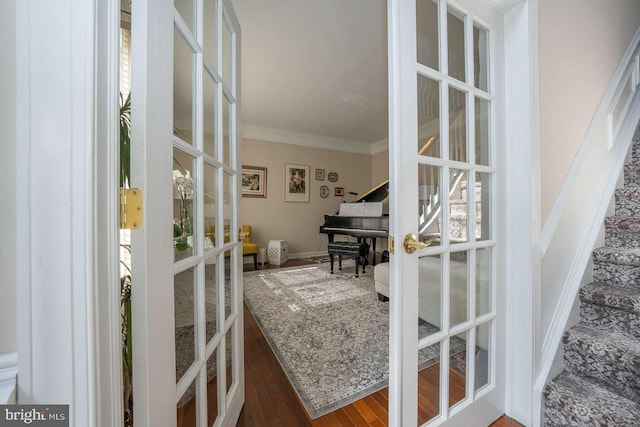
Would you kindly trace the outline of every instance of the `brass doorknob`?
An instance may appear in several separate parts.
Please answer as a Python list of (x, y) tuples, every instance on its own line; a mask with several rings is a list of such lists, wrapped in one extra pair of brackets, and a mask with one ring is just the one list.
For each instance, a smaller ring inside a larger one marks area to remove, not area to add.
[(428, 247), (430, 243), (424, 243), (419, 241), (414, 234), (408, 234), (405, 238), (403, 243), (404, 247), (406, 253), (410, 254), (414, 253), (418, 249), (422, 249)]

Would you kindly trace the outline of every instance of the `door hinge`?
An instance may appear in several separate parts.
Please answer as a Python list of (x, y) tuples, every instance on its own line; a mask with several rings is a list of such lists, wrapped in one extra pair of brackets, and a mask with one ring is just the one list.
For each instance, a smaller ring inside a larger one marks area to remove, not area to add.
[(120, 229), (139, 229), (142, 225), (143, 201), (141, 189), (136, 188), (120, 188)]
[(392, 236), (388, 236), (388, 247), (387, 249), (389, 253), (394, 253), (394, 237)]

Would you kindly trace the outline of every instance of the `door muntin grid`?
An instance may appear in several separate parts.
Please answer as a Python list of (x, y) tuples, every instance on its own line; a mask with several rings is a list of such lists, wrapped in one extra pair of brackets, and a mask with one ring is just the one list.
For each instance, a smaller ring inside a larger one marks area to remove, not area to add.
[[(177, 295), (185, 286), (176, 287), (179, 278), (189, 272), (193, 282), (191, 301), (193, 324), (189, 333), (181, 323), (181, 330), (176, 329), (176, 361), (181, 374), (177, 379), (177, 406), (191, 395), (195, 396), (198, 425), (210, 425), (213, 420), (220, 420), (226, 409), (228, 400), (237, 386), (239, 367), (234, 363), (230, 365), (232, 348), (237, 346), (238, 326), (238, 277), (233, 273), (238, 263), (238, 225), (237, 162), (236, 149), (237, 145), (236, 58), (236, 30), (226, 9), (225, 0), (176, 0), (174, 14), (175, 37), (190, 54), (190, 65), (184, 66), (184, 54), (174, 57), (174, 61), (182, 59), (182, 63), (174, 65), (174, 80), (179, 82), (180, 92), (174, 92), (174, 170), (182, 168), (175, 160), (183, 158), (193, 159), (189, 175), (192, 182), (192, 193), (188, 200), (191, 211), (191, 229), (186, 250), (176, 252), (174, 293), (176, 301), (185, 297)], [(181, 334), (192, 334), (187, 345), (194, 350), (191, 358), (182, 358)], [(209, 382), (216, 389), (213, 394), (208, 388)], [(225, 32), (224, 41), (221, 35), (223, 27)], [(216, 400), (208, 405), (207, 399)], [(216, 407), (217, 414), (210, 412)], [(190, 318), (180, 314), (181, 319)]]
[[(421, 323), (427, 312), (438, 312), (438, 317), (428, 320), (441, 322), (429, 333), (418, 333), (418, 355), (428, 350), (439, 353), (439, 375), (436, 392), (440, 394), (438, 410), (431, 414), (418, 413), (419, 425), (446, 419), (494, 387), (495, 356), (496, 238), (494, 234), (496, 210), (495, 183), (495, 103), (492, 67), (492, 35), (490, 27), (453, 2), (417, 0), (417, 38), (418, 162), (420, 180), (418, 184), (420, 240), (429, 242), (430, 246), (419, 252), (419, 296), (438, 293), (439, 307), (428, 310), (425, 303), (418, 303)], [(462, 371), (462, 387), (455, 396), (452, 384), (455, 369)], [(463, 205), (466, 224), (459, 224), (458, 216), (462, 216)], [(432, 282), (437, 289), (435, 293), (426, 286)], [(430, 213), (433, 217), (427, 228), (426, 221)], [(435, 26), (433, 15), (437, 8), (437, 22)], [(476, 357), (463, 357), (457, 355), (476, 355)]]

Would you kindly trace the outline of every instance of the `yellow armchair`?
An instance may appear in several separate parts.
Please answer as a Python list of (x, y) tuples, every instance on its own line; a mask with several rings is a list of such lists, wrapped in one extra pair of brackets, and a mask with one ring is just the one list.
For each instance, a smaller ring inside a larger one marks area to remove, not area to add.
[(251, 236), (251, 225), (242, 224), (242, 233), (246, 236), (242, 239), (243, 251), (243, 256), (253, 256), (254, 264), (254, 269), (257, 270), (257, 264), (258, 244), (252, 243)]
[[(258, 244), (252, 243), (251, 236), (251, 225), (242, 225), (241, 231), (243, 238), (242, 237), (243, 256), (253, 256), (254, 264), (254, 269), (257, 270), (257, 264)], [(215, 244), (215, 227), (211, 226), (207, 226), (205, 229), (205, 235), (211, 239), (211, 242)], [(229, 242), (228, 229), (228, 225), (225, 229), (225, 242)]]

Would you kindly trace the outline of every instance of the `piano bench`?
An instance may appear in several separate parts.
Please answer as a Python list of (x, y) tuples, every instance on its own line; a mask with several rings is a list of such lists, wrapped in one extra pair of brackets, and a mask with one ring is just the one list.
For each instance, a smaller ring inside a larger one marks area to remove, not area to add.
[(365, 269), (369, 252), (369, 245), (364, 242), (330, 242), (328, 245), (328, 252), (330, 257), (331, 273), (333, 275), (334, 267), (334, 256), (338, 254), (339, 266), (339, 270), (342, 270), (342, 255), (355, 257), (355, 276), (359, 278), (359, 266), (362, 262), (362, 272), (365, 273)]

